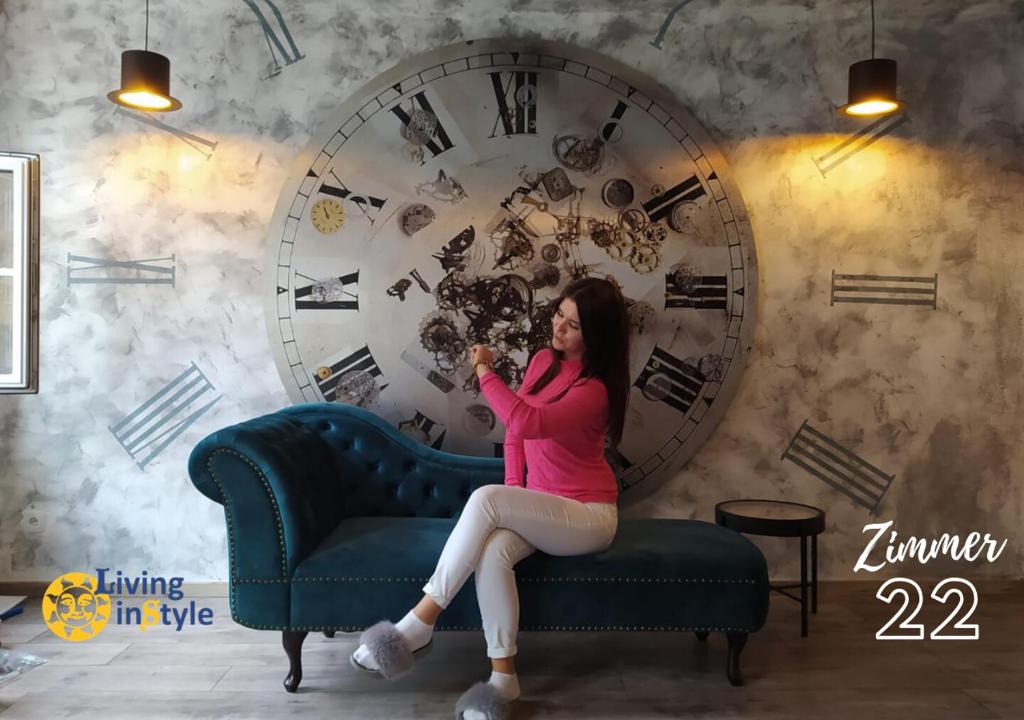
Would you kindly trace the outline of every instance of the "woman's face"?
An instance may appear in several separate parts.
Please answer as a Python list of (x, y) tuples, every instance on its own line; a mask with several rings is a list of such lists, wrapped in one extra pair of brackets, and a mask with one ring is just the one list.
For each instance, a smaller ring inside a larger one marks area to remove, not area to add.
[(552, 344), (554, 348), (562, 351), (567, 359), (572, 360), (582, 359), (585, 349), (581, 327), (575, 302), (569, 298), (564, 298), (551, 320), (553, 331)]

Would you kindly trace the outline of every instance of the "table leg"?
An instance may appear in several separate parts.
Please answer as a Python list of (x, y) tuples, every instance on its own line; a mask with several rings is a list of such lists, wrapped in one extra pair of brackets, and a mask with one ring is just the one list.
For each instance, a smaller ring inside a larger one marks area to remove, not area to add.
[(817, 614), (817, 578), (818, 558), (817, 535), (813, 535), (811, 543), (811, 564), (811, 613)]
[(801, 637), (807, 637), (808, 633), (807, 600), (808, 583), (807, 578), (807, 537), (801, 534), (800, 541), (800, 602), (801, 624)]

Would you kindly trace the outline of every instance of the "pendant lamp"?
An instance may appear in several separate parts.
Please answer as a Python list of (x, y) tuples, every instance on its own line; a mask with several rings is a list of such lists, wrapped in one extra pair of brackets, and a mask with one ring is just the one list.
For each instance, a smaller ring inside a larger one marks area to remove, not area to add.
[(876, 116), (891, 113), (901, 108), (903, 104), (897, 97), (897, 64), (895, 60), (883, 58), (875, 58), (874, 24), (874, 0), (871, 0), (871, 59), (854, 63), (849, 67), (848, 90), (848, 103), (838, 108), (840, 113), (852, 116)]
[(121, 57), (121, 87), (106, 94), (109, 100), (117, 104), (134, 109), (150, 112), (166, 112), (180, 109), (183, 105), (180, 101), (170, 95), (170, 60), (165, 56), (148, 50), (149, 1), (146, 0), (146, 11), (145, 50), (125, 50)]

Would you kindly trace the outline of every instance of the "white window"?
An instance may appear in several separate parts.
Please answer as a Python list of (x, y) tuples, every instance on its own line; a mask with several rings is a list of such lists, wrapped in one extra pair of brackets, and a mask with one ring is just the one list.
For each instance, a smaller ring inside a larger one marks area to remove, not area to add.
[(0, 152), (0, 393), (34, 393), (38, 391), (38, 353), (39, 249), (39, 155)]

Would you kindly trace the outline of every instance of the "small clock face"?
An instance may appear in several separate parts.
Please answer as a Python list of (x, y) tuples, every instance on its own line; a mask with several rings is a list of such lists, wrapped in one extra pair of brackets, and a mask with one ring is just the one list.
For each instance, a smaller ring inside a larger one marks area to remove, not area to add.
[[(551, 318), (559, 291), (573, 279), (595, 275), (618, 283), (627, 301), (631, 326), (631, 387), (623, 443), (606, 454), (623, 488), (651, 488), (698, 449), (721, 417), (738, 383), (753, 334), (757, 273), (752, 235), (743, 203), (725, 162), (695, 119), (645, 77), (600, 55), (558, 43), (513, 39), (467, 42), (417, 56), (382, 74), (345, 102), (323, 132), (297, 159), (270, 224), (267, 252), (267, 320), (275, 361), (294, 402), (325, 401), (361, 404), (434, 448), (464, 454), (493, 455), (501, 452), (505, 430), (487, 406), (469, 363), (469, 347), (479, 342), (496, 350), (495, 369), (514, 390), (521, 384), (530, 352), (551, 343)], [(330, 239), (324, 235), (333, 220), (339, 223)]]
[(337, 201), (329, 198), (323, 198), (313, 203), (310, 213), (310, 218), (313, 226), (322, 233), (326, 234), (336, 232), (344, 225), (345, 213), (343, 206)]

